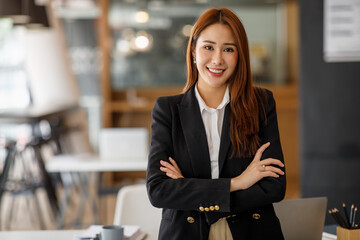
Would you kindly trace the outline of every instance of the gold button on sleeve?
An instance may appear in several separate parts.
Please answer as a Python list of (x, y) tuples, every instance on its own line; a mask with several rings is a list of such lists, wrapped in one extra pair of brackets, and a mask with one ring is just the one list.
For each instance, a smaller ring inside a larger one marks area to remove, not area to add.
[(211, 206), (209, 207), (210, 211), (214, 211), (215, 209), (215, 207), (213, 206)]
[(187, 217), (187, 222), (192, 223), (196, 222), (194, 221), (196, 220), (192, 217)]
[(214, 207), (216, 211), (219, 211), (220, 209), (219, 205), (215, 205)]
[(261, 218), (261, 215), (257, 213), (255, 213), (252, 215), (253, 219), (256, 219), (257, 220)]
[(205, 208), (201, 206), (200, 205), (199, 210), (203, 212), (205, 209)]
[(206, 213), (207, 212), (210, 210), (207, 206), (205, 209)]

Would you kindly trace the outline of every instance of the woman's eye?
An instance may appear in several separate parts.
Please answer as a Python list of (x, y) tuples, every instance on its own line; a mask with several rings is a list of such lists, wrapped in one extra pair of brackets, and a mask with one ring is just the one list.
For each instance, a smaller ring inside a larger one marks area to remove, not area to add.
[(208, 50), (211, 50), (214, 49), (210, 46), (205, 46), (204, 48)]
[(234, 52), (234, 49), (232, 48), (227, 48), (223, 51), (228, 52)]

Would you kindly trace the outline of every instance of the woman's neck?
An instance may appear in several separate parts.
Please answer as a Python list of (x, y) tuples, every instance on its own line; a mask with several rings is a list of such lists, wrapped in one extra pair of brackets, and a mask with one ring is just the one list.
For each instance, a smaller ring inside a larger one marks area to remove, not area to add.
[(224, 96), (227, 86), (225, 85), (221, 87), (217, 88), (203, 88), (201, 85), (197, 84), (197, 88), (199, 93), (201, 97), (204, 101), (207, 106), (215, 109), (220, 105), (224, 97)]

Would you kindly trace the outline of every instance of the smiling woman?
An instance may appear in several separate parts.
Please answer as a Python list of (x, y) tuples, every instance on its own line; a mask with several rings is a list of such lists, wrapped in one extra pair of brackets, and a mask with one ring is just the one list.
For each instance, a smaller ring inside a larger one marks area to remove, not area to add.
[(237, 65), (238, 59), (238, 53), (237, 48), (232, 30), (227, 25), (221, 24), (213, 24), (204, 30), (198, 40), (194, 53), (196, 65), (199, 74), (198, 79), (197, 87), (200, 94), (208, 106), (215, 108), (220, 104), (224, 95), (227, 85), (227, 81), (233, 74)]
[(182, 95), (157, 98), (152, 114), (153, 119), (147, 178), (148, 195), (152, 204), (163, 209), (163, 216), (159, 233), (159, 239), (229, 240), (236, 239), (258, 240), (263, 239), (284, 240), (279, 222), (274, 211), (272, 203), (282, 200), (285, 194), (285, 172), (276, 116), (275, 102), (270, 91), (253, 86), (250, 66), (248, 42), (245, 30), (239, 18), (229, 9), (221, 8), (206, 11), (195, 24), (189, 39), (187, 54), (187, 82)]

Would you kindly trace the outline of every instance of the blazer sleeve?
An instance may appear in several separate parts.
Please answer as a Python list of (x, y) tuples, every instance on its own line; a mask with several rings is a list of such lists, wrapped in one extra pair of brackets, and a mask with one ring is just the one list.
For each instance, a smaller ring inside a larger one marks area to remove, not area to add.
[[(239, 212), (280, 201), (284, 198), (286, 189), (286, 177), (284, 173), (279, 178), (269, 177), (264, 178), (249, 188), (245, 190), (236, 191), (231, 193), (231, 212)], [(279, 133), (277, 120), (276, 107), (275, 101), (271, 92), (267, 90), (267, 103), (265, 109), (266, 115), (266, 119), (262, 121), (259, 134), (261, 140), (261, 144), (268, 142), (272, 143), (264, 152), (261, 159), (274, 158), (279, 160), (284, 163), (284, 159), (281, 146)], [(285, 167), (281, 168), (285, 173)]]
[(178, 115), (172, 113), (177, 110), (177, 104), (173, 103), (169, 104), (169, 97), (157, 98), (152, 114), (153, 122), (151, 128), (151, 142), (148, 161), (147, 174), (147, 188), (150, 201), (155, 207), (183, 210), (195, 210), (199, 211), (199, 206), (210, 206), (210, 204), (219, 206), (218, 212), (230, 212), (230, 179), (204, 179), (192, 178), (172, 179), (166, 176), (160, 169), (160, 160), (168, 160), (168, 157), (173, 156), (174, 148), (172, 139), (173, 131), (180, 131), (176, 128), (182, 127), (174, 123), (173, 117)]

